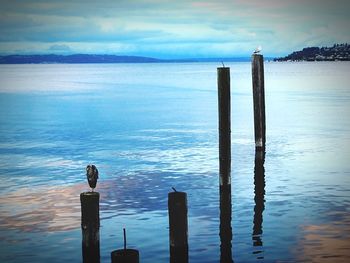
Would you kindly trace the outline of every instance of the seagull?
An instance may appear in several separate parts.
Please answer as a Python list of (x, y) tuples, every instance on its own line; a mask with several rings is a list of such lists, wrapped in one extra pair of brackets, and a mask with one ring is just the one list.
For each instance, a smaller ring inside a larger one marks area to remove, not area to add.
[(258, 54), (262, 51), (262, 47), (260, 46), (258, 46), (255, 50), (253, 54)]
[(95, 165), (87, 165), (86, 170), (86, 174), (89, 185), (91, 188), (93, 193), (95, 187), (96, 187), (98, 176), (98, 171)]

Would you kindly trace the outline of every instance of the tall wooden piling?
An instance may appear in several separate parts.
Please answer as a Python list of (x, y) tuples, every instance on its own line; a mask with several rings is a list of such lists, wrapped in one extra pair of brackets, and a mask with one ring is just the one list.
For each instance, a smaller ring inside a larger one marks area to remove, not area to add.
[(100, 263), (100, 253), (99, 230), (100, 225), (99, 212), (99, 192), (85, 192), (80, 194), (81, 208), (81, 217), (82, 239), (82, 245), (83, 263)]
[(257, 150), (264, 150), (266, 141), (266, 134), (265, 111), (265, 103), (264, 80), (264, 72), (263, 55), (259, 54), (252, 54), (252, 72), (253, 94), (254, 116), (255, 145)]
[(168, 202), (169, 224), (169, 232), (170, 254), (170, 263), (176, 263), (180, 262), (187, 263), (188, 261), (188, 231), (187, 208), (187, 194), (184, 192), (179, 192), (175, 191), (168, 194)]
[(220, 162), (219, 166), (220, 178), (220, 185), (231, 185), (231, 119), (230, 90), (230, 68), (226, 67), (222, 67), (217, 69), (218, 75), (218, 101), (219, 123), (219, 158)]
[(231, 122), (230, 83), (230, 68), (226, 67), (217, 68), (218, 78), (218, 101), (219, 123), (219, 168), (220, 202), (220, 239), (221, 243), (220, 250), (220, 262), (232, 262), (232, 251), (231, 246), (232, 237), (231, 218), (232, 214), (231, 209), (231, 139)]

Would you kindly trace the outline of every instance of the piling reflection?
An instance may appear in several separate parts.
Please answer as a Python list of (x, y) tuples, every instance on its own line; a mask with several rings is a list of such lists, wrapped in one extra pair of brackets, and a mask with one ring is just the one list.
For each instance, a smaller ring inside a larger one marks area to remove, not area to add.
[(220, 250), (220, 263), (228, 263), (233, 262), (232, 257), (232, 246), (231, 242), (232, 240), (231, 213), (231, 184), (220, 185), (220, 243), (221, 241)]
[(264, 171), (265, 151), (256, 151), (255, 156), (254, 179), (254, 186), (255, 184), (254, 190), (255, 194), (254, 199), (255, 203), (254, 210), (253, 231), (252, 238), (254, 249), (253, 253), (256, 254), (258, 259), (264, 259), (263, 252), (263, 244), (262, 235), (263, 231), (262, 229), (263, 217), (263, 213), (265, 206), (264, 204), (265, 200), (264, 198), (265, 194), (265, 169)]

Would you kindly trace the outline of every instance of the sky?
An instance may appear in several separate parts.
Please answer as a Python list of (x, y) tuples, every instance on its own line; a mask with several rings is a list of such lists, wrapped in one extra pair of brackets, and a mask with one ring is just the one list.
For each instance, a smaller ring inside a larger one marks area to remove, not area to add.
[(257, 46), (262, 46), (264, 56), (283, 56), (308, 46), (331, 46), (335, 43), (350, 43), (350, 1), (346, 0), (199, 0), (101, 0), (97, 1), (81, 0), (0, 0), (0, 54), (67, 54), (80, 53), (148, 56), (157, 58), (234, 57), (250, 56)]

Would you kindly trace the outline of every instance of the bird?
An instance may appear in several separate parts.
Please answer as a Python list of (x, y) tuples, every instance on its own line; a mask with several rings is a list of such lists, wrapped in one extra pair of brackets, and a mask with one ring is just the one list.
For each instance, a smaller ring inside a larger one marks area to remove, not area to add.
[(253, 53), (255, 54), (259, 54), (262, 50), (262, 47), (260, 46), (258, 46)]
[(89, 185), (91, 188), (93, 193), (95, 187), (96, 187), (98, 176), (98, 171), (95, 165), (90, 165), (89, 163), (86, 168), (86, 174)]

